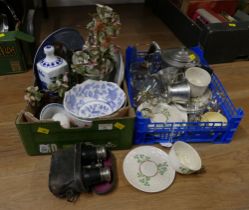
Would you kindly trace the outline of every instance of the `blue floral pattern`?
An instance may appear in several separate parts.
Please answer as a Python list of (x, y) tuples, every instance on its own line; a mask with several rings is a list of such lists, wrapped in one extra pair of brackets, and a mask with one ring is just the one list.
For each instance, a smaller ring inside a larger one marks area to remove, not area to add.
[(56, 57), (56, 60), (51, 62), (45, 61), (45, 59), (44, 59), (40, 61), (40, 65), (47, 68), (53, 68), (58, 66), (62, 64), (63, 63), (63, 59), (59, 57)]
[(89, 102), (83, 105), (81, 108), (79, 112), (79, 116), (84, 118), (95, 117), (101, 116), (105, 115), (109, 113), (112, 113), (112, 108), (103, 102), (99, 101), (92, 101), (94, 102)]
[(105, 116), (113, 113), (121, 108), (125, 102), (126, 96), (123, 90), (115, 83), (110, 82), (102, 81), (87, 80), (81, 84), (75, 86), (70, 90), (66, 92), (64, 100), (64, 106), (66, 110), (77, 117), (82, 118), (93, 118)]

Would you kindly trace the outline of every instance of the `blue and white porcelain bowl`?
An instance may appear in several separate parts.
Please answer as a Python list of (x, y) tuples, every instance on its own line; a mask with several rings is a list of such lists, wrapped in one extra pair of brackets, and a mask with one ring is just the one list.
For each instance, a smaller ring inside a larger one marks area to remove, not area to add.
[(65, 93), (64, 101), (63, 102), (65, 110), (72, 115), (78, 118), (83, 119), (91, 119), (100, 117), (107, 116), (119, 110), (123, 105), (126, 99), (126, 95), (122, 89), (115, 83), (103, 81), (88, 80), (84, 82), (75, 86), (71, 89)]

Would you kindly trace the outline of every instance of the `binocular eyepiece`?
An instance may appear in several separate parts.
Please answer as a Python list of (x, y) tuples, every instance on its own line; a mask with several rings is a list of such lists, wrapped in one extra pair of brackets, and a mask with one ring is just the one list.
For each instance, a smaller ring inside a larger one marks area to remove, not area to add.
[(83, 181), (86, 185), (90, 187), (91, 186), (105, 182), (110, 182), (112, 177), (110, 168), (105, 167), (101, 167), (103, 168), (87, 168), (83, 169), (82, 173), (82, 177)]
[[(49, 188), (52, 193), (56, 196), (63, 198), (64, 196), (69, 201), (73, 201), (78, 197), (81, 192), (88, 192), (92, 190), (96, 190), (96, 186), (103, 185), (110, 186), (114, 185), (113, 160), (114, 162), (113, 155), (104, 147), (96, 147), (87, 145), (80, 143), (70, 148), (59, 150), (52, 154), (50, 171), (49, 178)], [(99, 190), (102, 189), (104, 192), (101, 191), (100, 193), (105, 193), (111, 190), (111, 187), (104, 188), (98, 188)]]
[(93, 164), (97, 162), (100, 162), (106, 159), (107, 157), (107, 152), (106, 148), (101, 146), (97, 147), (90, 146), (88, 145), (84, 145), (81, 150), (82, 165)]

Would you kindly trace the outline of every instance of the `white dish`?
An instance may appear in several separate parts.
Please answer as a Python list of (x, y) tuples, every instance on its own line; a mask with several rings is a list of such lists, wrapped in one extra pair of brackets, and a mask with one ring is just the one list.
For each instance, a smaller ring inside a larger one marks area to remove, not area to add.
[[(188, 119), (187, 114), (187, 113), (176, 108), (176, 106), (169, 105), (165, 103), (158, 103), (158, 104), (154, 106), (147, 102), (145, 102), (140, 105), (137, 110), (141, 112), (144, 117), (149, 117), (153, 123), (158, 123), (177, 122), (187, 122)], [(145, 112), (150, 114), (144, 114)]]
[(137, 111), (141, 112), (142, 116), (145, 118), (151, 118), (153, 114), (153, 107), (154, 107), (151, 103), (147, 102), (144, 102), (137, 107)]
[[(179, 110), (176, 106), (172, 105), (169, 105), (165, 103), (160, 103), (154, 106), (147, 102), (144, 102), (139, 106), (137, 110), (140, 111), (145, 118), (150, 118), (152, 123), (172, 123), (183, 122), (187, 122), (188, 121), (188, 117), (187, 112)], [(168, 139), (168, 140), (170, 142), (160, 143), (161, 146), (166, 147), (171, 147), (172, 145), (171, 140), (175, 137), (182, 135), (185, 131), (181, 132), (174, 133), (174, 129), (180, 126), (186, 126), (186, 123), (182, 123), (184, 124), (173, 124), (172, 127), (172, 132), (170, 135), (172, 139)], [(158, 125), (157, 128), (164, 127), (166, 126), (164, 125)], [(154, 125), (149, 125), (149, 127), (154, 127)], [(155, 137), (157, 137), (157, 134), (155, 134)]]
[(123, 171), (126, 178), (131, 185), (136, 188), (142, 191), (152, 193), (161, 191), (167, 188), (173, 183), (175, 175), (175, 171), (170, 164), (168, 155), (163, 151), (155, 147), (151, 146), (142, 146), (134, 149), (129, 152), (126, 156), (123, 163)]
[(91, 119), (106, 116), (111, 114), (119, 110), (123, 105), (126, 99), (126, 96), (123, 90), (115, 83), (103, 81), (88, 80), (84, 82), (75, 86), (71, 89), (65, 93), (64, 101), (63, 102), (65, 110), (72, 115), (78, 118), (83, 119)]

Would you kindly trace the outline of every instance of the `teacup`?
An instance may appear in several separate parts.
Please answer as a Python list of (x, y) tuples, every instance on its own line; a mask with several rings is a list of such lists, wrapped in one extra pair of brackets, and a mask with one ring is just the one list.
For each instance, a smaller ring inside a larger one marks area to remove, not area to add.
[(228, 121), (226, 117), (220, 113), (218, 112), (207, 112), (201, 116), (201, 122), (220, 122), (218, 123), (213, 123), (215, 124), (211, 123), (208, 125), (212, 126), (226, 126)]
[(193, 147), (186, 143), (181, 141), (177, 141), (177, 142), (173, 144), (172, 148), (171, 148), (169, 153), (169, 157), (171, 164), (175, 170), (179, 173), (184, 174), (190, 174), (200, 170), (202, 165), (200, 156), (199, 155), (195, 149)]
[(188, 68), (185, 73), (185, 77), (189, 83), (191, 88), (191, 96), (193, 97), (197, 97), (202, 96), (207, 89), (211, 81), (211, 77), (209, 73), (205, 70), (201, 68), (197, 67), (190, 67), (192, 68)]

